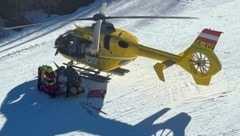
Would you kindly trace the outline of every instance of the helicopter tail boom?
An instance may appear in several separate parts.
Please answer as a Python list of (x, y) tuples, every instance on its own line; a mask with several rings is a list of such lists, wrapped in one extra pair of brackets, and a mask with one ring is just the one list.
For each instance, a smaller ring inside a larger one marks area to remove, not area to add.
[(154, 64), (154, 68), (160, 80), (165, 81), (164, 75), (163, 74), (163, 70), (173, 65), (173, 64), (177, 64), (190, 73), (193, 77), (196, 83), (196, 84), (205, 85), (209, 85), (212, 76), (214, 75), (221, 70), (221, 64), (214, 52), (215, 47), (220, 36), (222, 32), (212, 30), (208, 29), (204, 29), (193, 43), (189, 48), (179, 55), (182, 58), (178, 61), (173, 61), (169, 59), (166, 60), (161, 63)]

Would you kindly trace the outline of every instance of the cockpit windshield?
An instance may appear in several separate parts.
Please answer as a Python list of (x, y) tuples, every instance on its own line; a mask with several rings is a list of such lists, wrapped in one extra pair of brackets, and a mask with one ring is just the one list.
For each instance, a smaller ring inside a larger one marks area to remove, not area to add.
[(62, 35), (56, 40), (55, 45), (59, 52), (63, 54), (68, 55), (72, 57), (75, 57), (79, 59), (83, 59), (85, 58), (85, 54), (90, 52), (90, 50), (91, 42), (87, 40), (83, 39), (73, 35), (73, 33), (69, 32), (69, 33)]

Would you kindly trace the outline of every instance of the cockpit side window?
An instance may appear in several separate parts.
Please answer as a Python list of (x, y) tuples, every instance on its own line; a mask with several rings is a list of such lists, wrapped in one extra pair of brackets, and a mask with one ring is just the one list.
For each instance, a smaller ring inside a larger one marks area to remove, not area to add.
[(126, 42), (124, 41), (120, 41), (119, 40), (118, 45), (123, 48), (128, 48), (129, 46), (130, 45)]
[(111, 36), (107, 35), (106, 34), (104, 41), (104, 48), (108, 50), (110, 50), (110, 42)]

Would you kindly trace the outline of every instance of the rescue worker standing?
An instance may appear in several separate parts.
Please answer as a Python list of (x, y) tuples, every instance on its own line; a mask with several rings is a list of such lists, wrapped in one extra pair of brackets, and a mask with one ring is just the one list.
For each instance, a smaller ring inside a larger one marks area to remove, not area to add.
[(68, 98), (71, 90), (71, 87), (76, 86), (76, 82), (78, 79), (78, 74), (74, 68), (72, 67), (73, 65), (73, 61), (69, 61), (71, 62), (68, 62), (67, 67), (64, 72), (64, 74), (67, 78), (67, 82), (66, 84), (67, 88), (66, 93), (66, 98)]

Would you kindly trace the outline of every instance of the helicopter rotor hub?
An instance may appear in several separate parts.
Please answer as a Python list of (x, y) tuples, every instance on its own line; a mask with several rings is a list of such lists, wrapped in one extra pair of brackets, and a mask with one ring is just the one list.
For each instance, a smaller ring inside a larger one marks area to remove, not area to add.
[(95, 14), (93, 17), (94, 22), (95, 21), (102, 20), (104, 21), (106, 19), (106, 15), (101, 13), (97, 13), (99, 14)]

